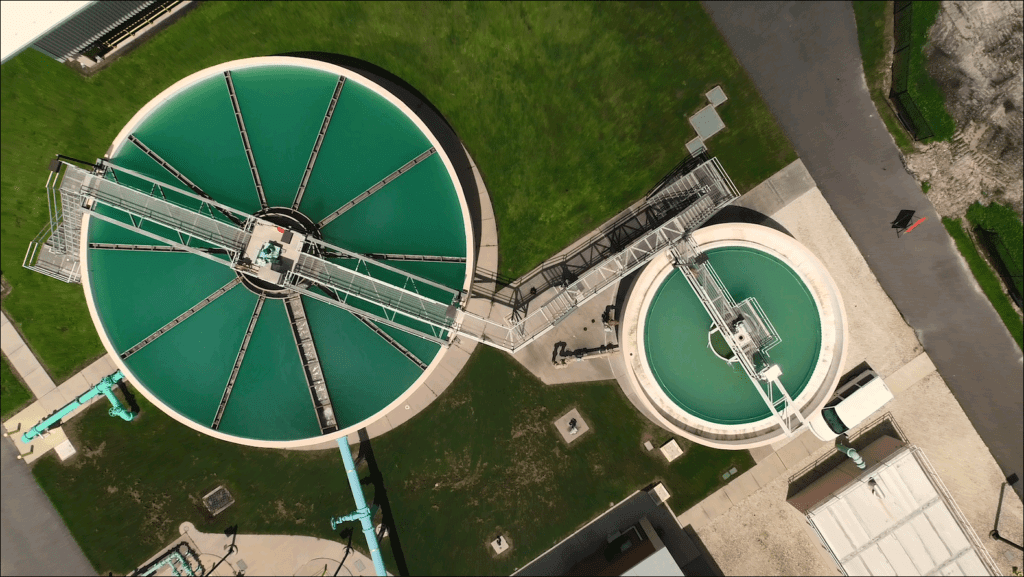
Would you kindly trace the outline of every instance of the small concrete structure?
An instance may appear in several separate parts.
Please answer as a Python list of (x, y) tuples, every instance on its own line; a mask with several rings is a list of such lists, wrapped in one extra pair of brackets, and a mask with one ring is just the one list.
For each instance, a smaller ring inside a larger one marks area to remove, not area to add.
[(718, 132), (724, 129), (726, 126), (716, 111), (714, 106), (709, 104), (696, 113), (695, 115), (689, 118), (689, 122), (694, 129), (701, 140), (705, 141)]
[(497, 538), (490, 542), (490, 544), (496, 555), (500, 555), (504, 553), (510, 549), (510, 544), (506, 536), (500, 535)]
[(648, 493), (657, 505), (666, 502), (671, 496), (671, 495), (663, 483), (658, 483), (648, 491)]
[[(563, 440), (568, 444), (570, 444), (581, 437), (590, 430), (589, 424), (584, 421), (578, 410), (574, 408), (560, 418), (555, 421), (554, 425), (561, 435)], [(570, 425), (575, 419), (574, 427)], [(575, 434), (571, 431), (575, 427)]]
[(700, 137), (696, 137), (691, 140), (687, 142), (686, 147), (688, 152), (692, 155), (694, 155), (705, 149), (704, 144)]
[(68, 438), (53, 448), (61, 460), (64, 461), (76, 454), (76, 450)]
[(716, 86), (705, 94), (712, 106), (716, 107), (727, 101), (728, 99), (721, 86)]
[(651, 441), (645, 441), (644, 444), (644, 448), (648, 451), (652, 451), (654, 447)]
[(683, 455), (683, 450), (675, 439), (672, 439), (660, 447), (660, 451), (667, 461), (671, 462)]

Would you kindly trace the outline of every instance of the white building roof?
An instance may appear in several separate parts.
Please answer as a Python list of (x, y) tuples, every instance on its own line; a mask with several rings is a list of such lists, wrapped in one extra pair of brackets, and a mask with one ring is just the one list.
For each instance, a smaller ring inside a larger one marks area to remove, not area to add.
[(0, 5), (0, 61), (5, 62), (11, 57), (22, 51), (38, 39), (57, 27), (95, 2), (89, 1), (25, 1), (3, 0)]
[(954, 504), (943, 498), (944, 488), (924, 467), (930, 467), (916, 448), (904, 447), (870, 472), (809, 512), (807, 517), (846, 575), (990, 575), (994, 566), (973, 531)]

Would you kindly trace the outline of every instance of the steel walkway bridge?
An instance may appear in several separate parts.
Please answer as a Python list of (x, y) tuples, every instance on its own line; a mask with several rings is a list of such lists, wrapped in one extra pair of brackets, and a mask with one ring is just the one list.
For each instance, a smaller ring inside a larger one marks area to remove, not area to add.
[[(266, 245), (266, 231), (279, 227), (258, 217), (217, 202), (193, 185), (183, 189), (102, 160), (90, 171), (58, 159), (51, 163), (47, 189), (51, 220), (29, 248), (24, 266), (67, 282), (80, 282), (79, 247), (83, 214), (152, 238), (162, 245), (116, 245), (121, 250), (159, 250), (188, 252), (232, 268), (241, 275), (276, 274), (274, 283), (288, 290), (352, 312), (357, 318), (380, 335), (379, 325), (389, 326), (446, 346), (457, 334), (514, 353), (543, 335), (589, 300), (639, 268), (660, 252), (672, 247), (740, 195), (716, 158), (711, 158), (687, 172), (663, 181), (645, 202), (652, 206), (682, 208), (677, 214), (564, 284), (549, 300), (525, 316), (494, 320), (465, 311), (466, 294), (391, 266), (387, 261), (414, 260), (406, 255), (361, 254), (328, 244), (310, 235), (301, 238), (301, 254), (293, 260), (258, 269), (251, 258)], [(330, 400), (316, 394), (316, 353), (299, 345), (308, 364), (311, 391), (323, 413), (322, 426), (330, 427)], [(303, 340), (301, 304), (289, 307), (298, 344)], [(347, 268), (327, 259), (342, 257), (355, 265)], [(421, 293), (420, 287), (432, 286), (431, 295), (446, 294), (446, 299)], [(414, 364), (423, 365), (411, 352), (403, 352)], [(183, 319), (176, 319), (160, 330), (167, 331)], [(285, 231), (291, 243), (299, 232)], [(146, 344), (145, 340), (125, 354), (133, 353)], [(280, 244), (284, 237), (272, 237), (271, 244)]]

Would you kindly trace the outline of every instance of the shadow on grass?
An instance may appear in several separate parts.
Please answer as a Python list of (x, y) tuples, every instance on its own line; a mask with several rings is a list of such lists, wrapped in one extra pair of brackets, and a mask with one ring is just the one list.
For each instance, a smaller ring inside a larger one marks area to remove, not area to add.
[(371, 484), (374, 489), (373, 501), (380, 507), (382, 517), (382, 523), (388, 534), (393, 555), (400, 575), (410, 575), (401, 544), (392, 509), (384, 483), (383, 475), (378, 465), (372, 446), (365, 428), (358, 432), (360, 442), (359, 447), (358, 460), (367, 462), (369, 469), (369, 476), (361, 482)]

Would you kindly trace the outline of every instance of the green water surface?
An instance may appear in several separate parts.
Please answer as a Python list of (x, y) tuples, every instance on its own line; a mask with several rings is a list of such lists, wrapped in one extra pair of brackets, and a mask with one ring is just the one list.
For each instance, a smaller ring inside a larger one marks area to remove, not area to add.
[[(717, 357), (708, 346), (708, 330), (713, 323), (681, 272), (673, 271), (658, 289), (647, 314), (644, 338), (649, 364), (661, 388), (682, 409), (702, 419), (719, 424), (741, 424), (757, 421), (771, 416), (768, 407), (738, 364), (730, 364)], [(708, 250), (709, 261), (737, 302), (755, 296), (783, 341), (769, 352), (772, 363), (777, 363), (782, 370), (781, 382), (793, 399), (806, 387), (816, 363), (822, 342), (818, 311), (811, 294), (793, 270), (774, 257), (754, 249), (730, 247)]]

